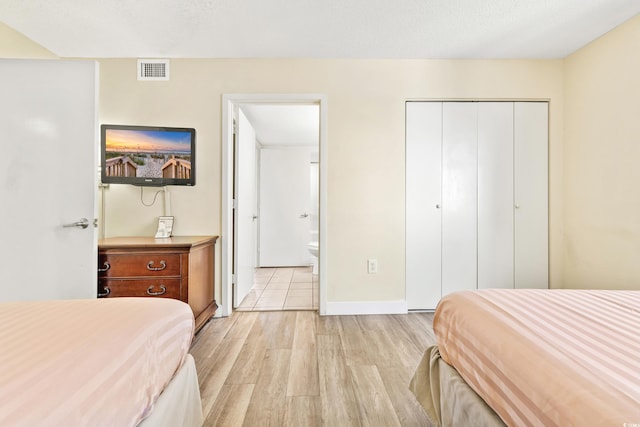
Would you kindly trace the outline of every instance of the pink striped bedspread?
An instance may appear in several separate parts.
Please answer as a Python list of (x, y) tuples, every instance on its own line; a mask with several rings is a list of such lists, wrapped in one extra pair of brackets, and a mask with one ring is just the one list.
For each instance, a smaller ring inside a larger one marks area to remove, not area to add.
[(115, 298), (107, 299), (0, 303), (0, 426), (18, 427), (135, 426), (152, 410), (155, 401), (181, 365), (189, 349), (194, 331), (194, 317), (188, 305), (180, 301), (169, 299)]
[(441, 300), (434, 316), (434, 329), (442, 358), (456, 369), (464, 379), (509, 426), (600, 426), (633, 427), (640, 426), (640, 291), (544, 290), (495, 290), (455, 292)]

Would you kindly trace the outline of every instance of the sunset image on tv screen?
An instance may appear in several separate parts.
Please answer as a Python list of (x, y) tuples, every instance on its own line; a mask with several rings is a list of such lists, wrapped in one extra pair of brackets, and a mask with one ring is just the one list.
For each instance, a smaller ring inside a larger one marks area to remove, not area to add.
[(105, 148), (106, 176), (113, 176), (147, 178), (189, 178), (191, 171), (191, 133), (187, 131), (111, 129), (106, 129), (105, 133), (106, 143)]

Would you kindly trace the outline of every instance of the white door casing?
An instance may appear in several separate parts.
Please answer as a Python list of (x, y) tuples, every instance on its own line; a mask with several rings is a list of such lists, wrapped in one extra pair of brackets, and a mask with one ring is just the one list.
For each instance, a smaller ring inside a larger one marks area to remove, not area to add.
[[(94, 221), (96, 206), (95, 190), (97, 186), (97, 115), (98, 65), (94, 61), (0, 60), (0, 136), (2, 143), (2, 155), (0, 159), (0, 198), (3, 208), (0, 214), (1, 257), (0, 276), (0, 299), (4, 301), (95, 298), (97, 290), (97, 235)], [(78, 222), (86, 217), (88, 228), (74, 226), (63, 229), (63, 225)]]
[(311, 238), (310, 231), (310, 172), (311, 150), (307, 148), (262, 148), (260, 152), (259, 207), (260, 218), (259, 235), (259, 266), (267, 267), (305, 266), (310, 264), (310, 254), (308, 250), (308, 244)]
[(253, 287), (254, 270), (257, 264), (256, 259), (257, 240), (256, 179), (256, 140), (255, 131), (240, 108), (238, 110), (236, 143), (235, 192), (236, 208), (234, 209), (235, 221), (234, 221), (236, 240), (234, 247), (235, 271), (235, 297), (234, 306), (238, 306)]
[(226, 316), (232, 313), (231, 283), (232, 279), (232, 239), (233, 231), (232, 227), (233, 173), (233, 109), (237, 106), (247, 103), (279, 103), (284, 102), (290, 104), (315, 104), (320, 106), (319, 145), (319, 255), (318, 299), (320, 316), (327, 314), (327, 280), (328, 260), (326, 253), (328, 249), (327, 216), (327, 176), (329, 151), (328, 146), (328, 100), (326, 94), (299, 94), (238, 93), (234, 94), (223, 94), (222, 99), (222, 226), (220, 243), (221, 251), (221, 283), (220, 306), (216, 316)]

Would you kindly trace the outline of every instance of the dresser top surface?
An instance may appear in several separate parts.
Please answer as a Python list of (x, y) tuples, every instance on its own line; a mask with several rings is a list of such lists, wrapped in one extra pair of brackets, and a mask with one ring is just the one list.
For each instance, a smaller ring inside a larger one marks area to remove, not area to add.
[(157, 239), (153, 237), (141, 236), (128, 236), (126, 237), (112, 237), (98, 240), (98, 249), (121, 248), (125, 247), (132, 248), (165, 247), (169, 248), (184, 247), (190, 247), (205, 244), (211, 242), (215, 243), (219, 236), (175, 236), (168, 238), (163, 238)]

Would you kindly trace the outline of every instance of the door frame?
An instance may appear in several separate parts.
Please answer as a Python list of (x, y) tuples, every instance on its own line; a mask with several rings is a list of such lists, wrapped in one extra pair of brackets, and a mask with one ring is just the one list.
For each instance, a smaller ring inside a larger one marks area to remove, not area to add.
[(233, 233), (233, 175), (234, 171), (233, 158), (233, 116), (234, 108), (244, 104), (260, 103), (271, 104), (283, 103), (288, 104), (314, 104), (319, 105), (320, 116), (319, 121), (319, 234), (319, 255), (318, 263), (319, 285), (318, 293), (319, 303), (319, 315), (326, 314), (327, 229), (326, 225), (327, 209), (327, 98), (325, 94), (246, 94), (223, 94), (222, 101), (222, 224), (221, 240), (222, 252), (221, 308), (220, 312), (222, 316), (228, 316), (233, 312), (232, 289)]

